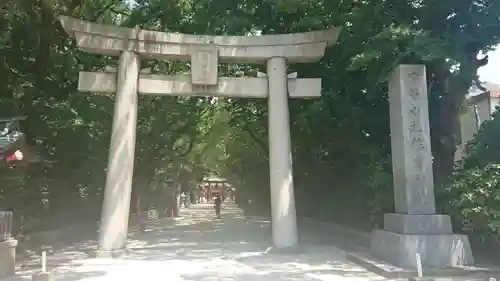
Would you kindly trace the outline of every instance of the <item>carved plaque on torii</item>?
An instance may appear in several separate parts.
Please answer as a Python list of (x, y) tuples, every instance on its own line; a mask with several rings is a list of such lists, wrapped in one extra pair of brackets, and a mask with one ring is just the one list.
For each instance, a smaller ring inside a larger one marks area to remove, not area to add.
[(191, 58), (191, 70), (192, 84), (202, 86), (213, 86), (217, 85), (218, 57), (218, 53), (216, 45), (212, 41), (208, 44), (204, 45), (195, 45), (192, 47)]

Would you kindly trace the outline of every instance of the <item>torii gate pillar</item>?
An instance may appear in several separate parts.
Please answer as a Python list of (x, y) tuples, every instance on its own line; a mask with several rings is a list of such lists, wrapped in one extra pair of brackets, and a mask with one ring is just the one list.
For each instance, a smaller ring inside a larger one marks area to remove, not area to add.
[(268, 107), (269, 145), (270, 183), (271, 193), (272, 227), (273, 243), (276, 248), (287, 248), (296, 246), (298, 243), (295, 202), (294, 194), (290, 131), (287, 82), (287, 68), (286, 59), (282, 57), (272, 57), (267, 62), (267, 70), (269, 90)]
[(134, 168), (138, 103), (138, 97), (137, 92), (140, 67), (140, 59), (138, 54), (132, 51), (125, 51), (121, 53), (118, 66), (116, 95), (114, 109), (110, 148), (109, 150), (107, 174), (104, 194), (104, 198), (99, 235), (99, 248), (104, 257), (111, 253), (112, 255), (114, 250), (120, 250), (124, 248), (127, 237), (133, 174)]

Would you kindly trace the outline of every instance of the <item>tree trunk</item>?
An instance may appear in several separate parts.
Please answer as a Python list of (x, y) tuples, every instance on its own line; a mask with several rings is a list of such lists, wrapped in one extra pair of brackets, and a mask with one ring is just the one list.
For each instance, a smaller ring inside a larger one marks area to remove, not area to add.
[(459, 105), (463, 99), (461, 94), (448, 94), (444, 95), (439, 106), (438, 121), (438, 128), (435, 130), (436, 138), (435, 142), (436, 146), (433, 152), (434, 156), (434, 170), (436, 183), (441, 183), (447, 180), (452, 175), (454, 168), (454, 158), (456, 149), (455, 134), (456, 123), (458, 118)]
[(173, 216), (174, 217), (179, 217), (180, 215), (180, 197), (181, 191), (180, 186), (178, 183), (173, 192), (171, 208)]
[(476, 60), (477, 50), (466, 50), (468, 60), (461, 64), (459, 73), (451, 73), (447, 64), (442, 61), (435, 62), (429, 66), (429, 72), (433, 87), (429, 90), (441, 93), (441, 97), (438, 102), (437, 112), (434, 116), (435, 120), (431, 136), (433, 140), (434, 172), (435, 183), (441, 183), (446, 182), (453, 173), (456, 147), (456, 135), (459, 133), (457, 123), (459, 120), (459, 115), (460, 109), (471, 86), (476, 76), (478, 67), (487, 63), (487, 58)]

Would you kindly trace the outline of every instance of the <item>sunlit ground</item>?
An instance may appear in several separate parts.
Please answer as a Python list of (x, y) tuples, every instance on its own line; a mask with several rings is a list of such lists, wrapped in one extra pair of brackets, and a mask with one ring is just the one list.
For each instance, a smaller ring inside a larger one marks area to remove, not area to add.
[[(268, 253), (268, 249), (271, 244), (269, 220), (262, 218), (245, 218), (239, 209), (231, 206), (225, 206), (220, 220), (214, 218), (213, 209), (210, 205), (200, 204), (183, 211), (182, 218), (176, 219), (166, 219), (150, 222), (145, 233), (131, 232), (129, 239), (130, 252), (123, 259), (102, 259), (90, 258), (96, 247), (96, 241), (86, 241), (74, 244), (48, 256), (49, 268), (53, 270), (59, 280), (166, 280), (170, 281), (181, 280), (382, 280), (383, 278), (347, 261), (343, 251), (331, 246), (307, 244), (315, 238), (301, 237), (301, 241), (305, 241), (299, 254), (282, 254)], [(33, 272), (39, 269), (39, 259), (35, 258), (18, 268), (18, 276), (4, 280), (23, 280), (30, 279)], [(308, 235), (315, 236), (312, 230)]]

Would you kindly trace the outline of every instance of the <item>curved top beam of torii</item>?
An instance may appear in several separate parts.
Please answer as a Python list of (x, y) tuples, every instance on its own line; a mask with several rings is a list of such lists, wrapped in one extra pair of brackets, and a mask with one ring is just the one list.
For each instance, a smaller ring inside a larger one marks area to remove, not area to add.
[(137, 28), (132, 28), (104, 25), (63, 16), (59, 18), (63, 27), (68, 34), (75, 37), (79, 48), (84, 51), (95, 54), (118, 56), (122, 51), (131, 50), (136, 52), (145, 57), (157, 59), (189, 60), (192, 53), (203, 46), (214, 44), (218, 53), (218, 57), (221, 61), (230, 62), (262, 63), (272, 57), (284, 57), (290, 62), (312, 62), (317, 61), (323, 57), (326, 47), (336, 42), (341, 30), (340, 26), (325, 30), (300, 33), (256, 36), (228, 36), (194, 35), (144, 30)]

